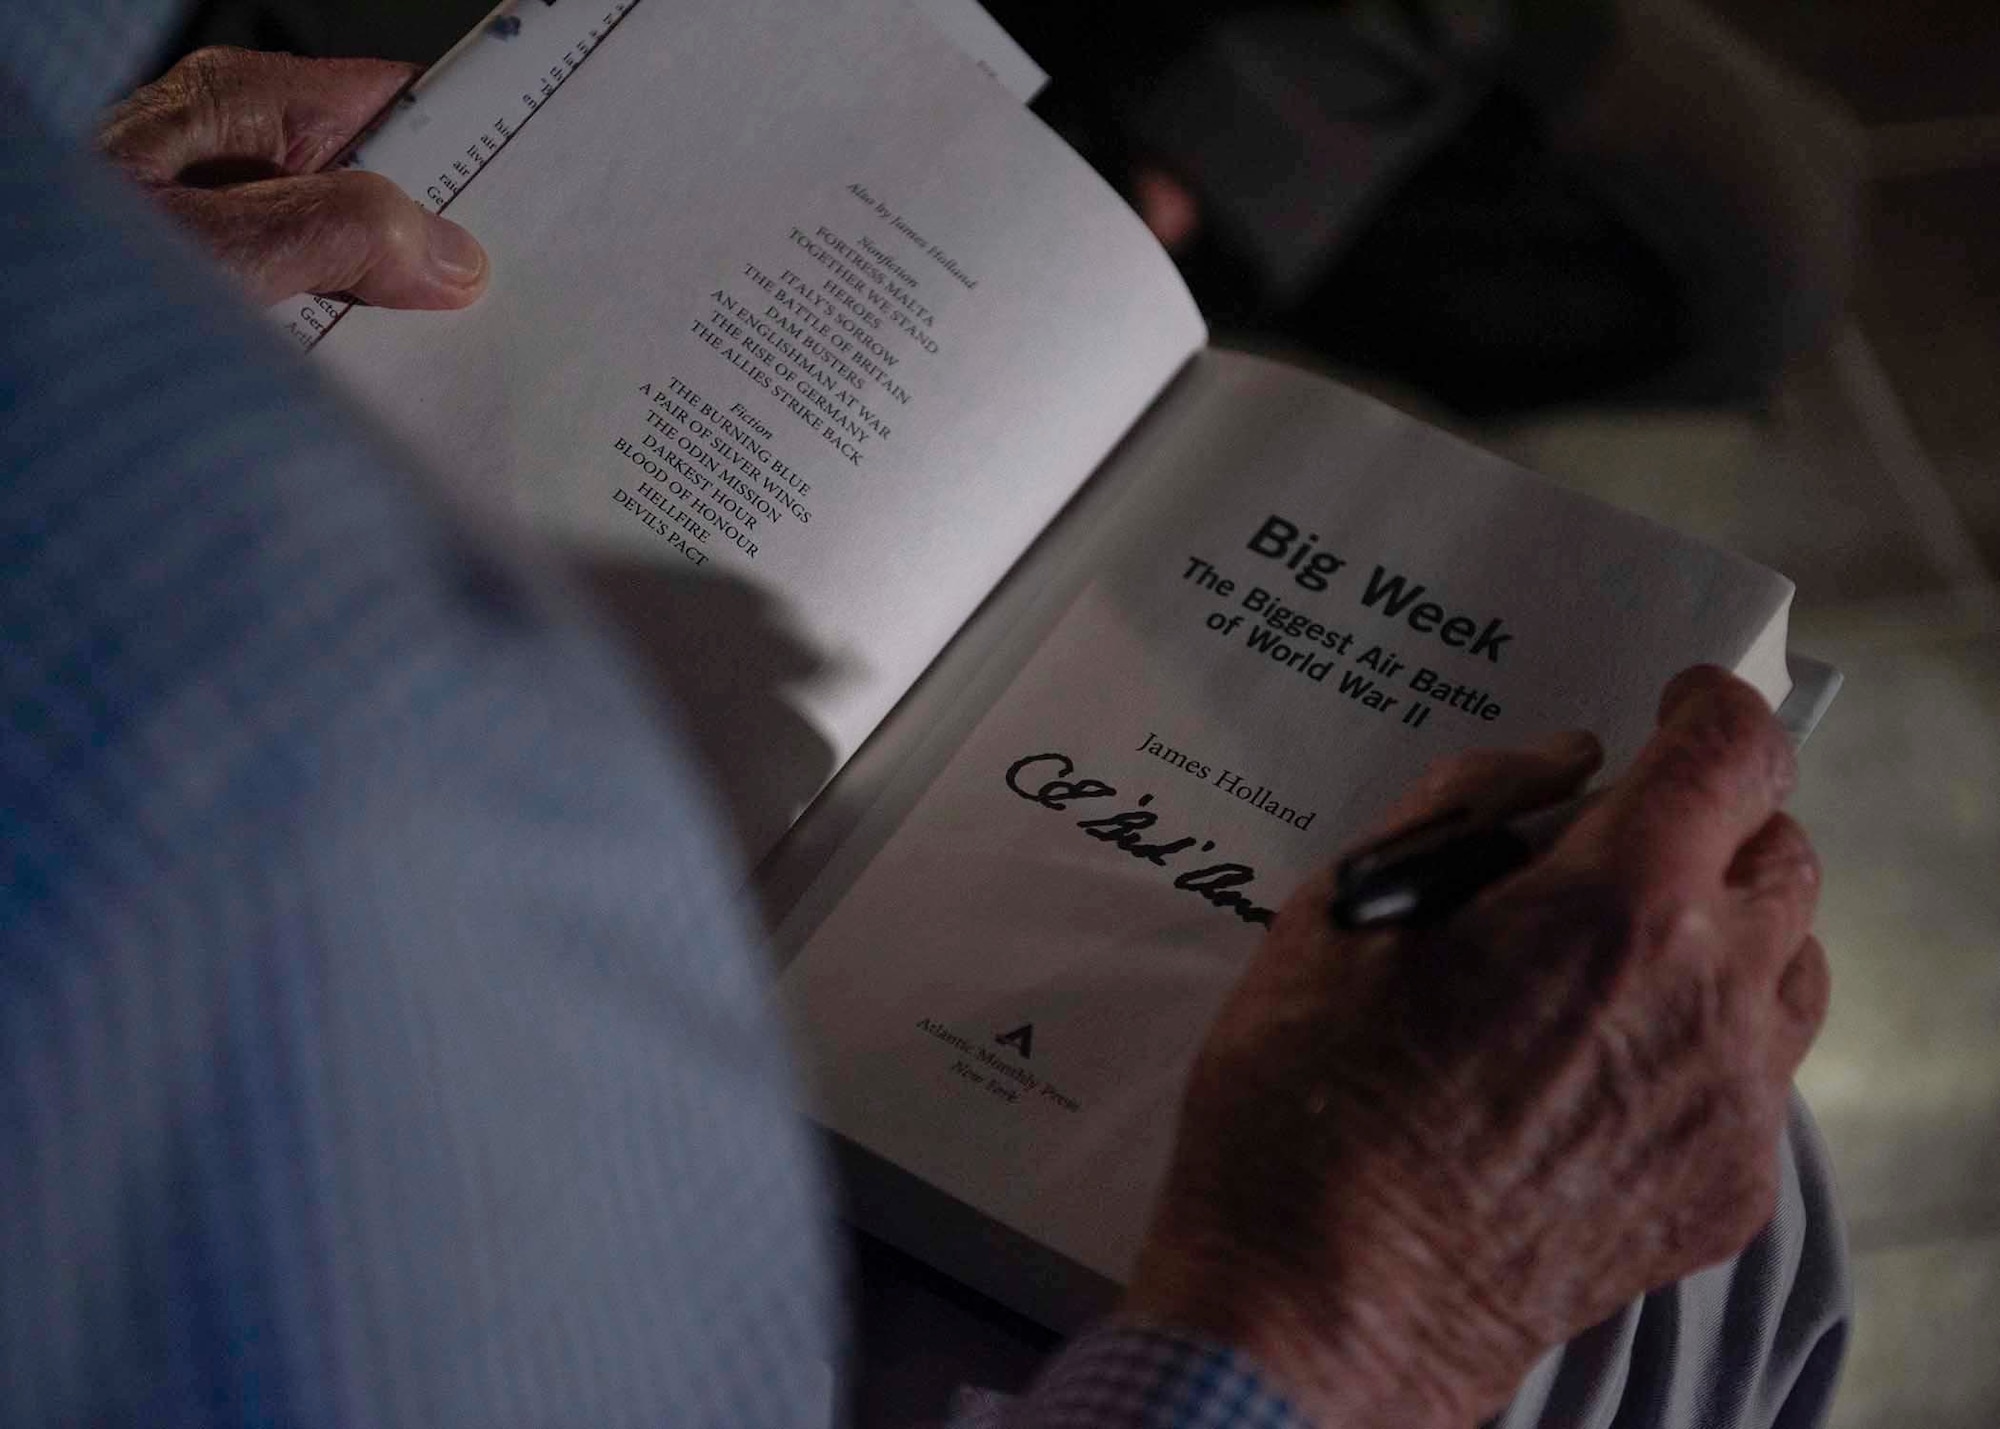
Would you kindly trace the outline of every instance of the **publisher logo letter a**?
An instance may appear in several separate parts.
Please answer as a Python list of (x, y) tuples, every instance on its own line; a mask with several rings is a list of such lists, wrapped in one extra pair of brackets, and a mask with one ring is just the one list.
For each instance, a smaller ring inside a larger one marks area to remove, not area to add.
[(994, 1040), (997, 1045), (1012, 1047), (1025, 1059), (1031, 1058), (1032, 1052), (1033, 1024), (1022, 1025), (1010, 1031), (995, 1034)]

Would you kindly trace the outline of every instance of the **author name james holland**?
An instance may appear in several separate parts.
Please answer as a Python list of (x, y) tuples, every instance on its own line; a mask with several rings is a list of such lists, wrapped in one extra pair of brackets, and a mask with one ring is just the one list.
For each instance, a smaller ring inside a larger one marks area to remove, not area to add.
[(1198, 779), (1212, 783), (1238, 800), (1288, 824), (1299, 831), (1307, 831), (1316, 817), (1317, 810), (1300, 809), (1283, 802), (1269, 785), (1255, 783), (1236, 771), (1217, 768), (1164, 744), (1154, 732), (1149, 731), (1136, 751), (1150, 755)]

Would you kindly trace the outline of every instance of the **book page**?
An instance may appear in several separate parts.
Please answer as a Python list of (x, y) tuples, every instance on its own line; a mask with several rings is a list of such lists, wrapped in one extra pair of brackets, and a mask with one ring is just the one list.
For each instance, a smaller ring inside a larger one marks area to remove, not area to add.
[(1572, 494), (1325, 380), (1249, 357), (1202, 356), (1162, 413), (1106, 473), (1126, 494), (1080, 588), (859, 871), (835, 868), (830, 912), (806, 899), (781, 994), (804, 1050), (815, 1117), (845, 1137), (1110, 1281), (1126, 1277), (1168, 1151), (1182, 1079), (1208, 1022), (1290, 888), (1349, 844), (1433, 758), (1469, 746), (1517, 743), (1579, 725), (1598, 732), (1616, 769), (1644, 743), (1665, 680), (1699, 660), (1744, 668), (1774, 703), (1786, 693), (1780, 639), (1790, 583), (1760, 567)]
[(1048, 74), (976, 0), (916, 0), (923, 14), (1022, 104), (1031, 103), (1049, 82)]
[[(819, 671), (787, 690), (821, 749), (816, 778), (789, 790), (794, 809), (864, 737), (1202, 341), (1203, 326), (1170, 263), (1115, 193), (918, 12), (888, 0), (828, 0), (806, 7), (765, 0), (624, 0), (546, 67), (542, 48), (594, 13), (528, 4), (498, 15), (360, 154), (479, 235), (493, 258), (492, 290), (473, 309), (448, 315), (349, 310), (318, 337), (313, 355), (422, 457), (618, 575), (628, 595), (649, 568), (663, 573), (659, 620), (709, 629), (708, 659), (728, 663), (741, 652), (719, 623), (752, 606), (810, 653), (785, 667)], [(694, 572), (736, 588), (719, 605), (667, 606)], [(755, 674), (735, 669), (716, 687), (743, 688)], [(643, 593), (621, 603), (627, 617), (648, 607)]]

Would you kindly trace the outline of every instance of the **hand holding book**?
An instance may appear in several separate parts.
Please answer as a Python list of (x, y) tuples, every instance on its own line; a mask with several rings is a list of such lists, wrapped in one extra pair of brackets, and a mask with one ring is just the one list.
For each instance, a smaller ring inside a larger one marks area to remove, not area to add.
[(415, 77), (413, 66), (373, 59), (316, 60), (215, 47), (194, 53), (119, 105), (103, 124), (98, 142), (109, 158), (145, 188), (242, 282), (253, 300), (265, 304), (302, 293), (348, 293), (378, 307), (433, 309), (464, 307), (486, 288), (489, 267), (483, 248), (463, 227), (425, 210), (383, 176), (356, 169), (322, 170)]
[[(1549, 854), (1439, 927), (1362, 935), (1337, 935), (1326, 921), (1326, 874), (1294, 895), (1213, 1028), (1194, 1067), (1173, 1162), (1122, 1313), (1141, 1322), (1194, 1331), (1245, 1349), (1272, 1370), (1317, 1423), (1469, 1427), (1500, 1408), (1538, 1356), (1645, 1292), (1738, 1252), (1772, 1216), (1790, 1080), (1824, 1017), (1828, 991), (1825, 957), (1810, 932), (1819, 879), (1810, 843), (1777, 806), (1792, 785), (1792, 752), (1761, 699), (1733, 676), (1698, 668), (1668, 687), (1657, 734), (1631, 772)], [(1448, 761), (1399, 813), (1406, 818), (1484, 796), (1500, 785), (1575, 788), (1597, 764), (1587, 741), (1501, 755), (1482, 753)]]
[[(494, 519), (519, 521), (581, 570), (619, 574), (615, 619), (657, 670), (722, 779), (771, 918), (811, 1113), (837, 1140), (857, 1222), (1054, 1327), (1101, 1314), (1131, 1278), (1196, 1047), (1257, 947), (1282, 893), (1371, 823), (1434, 756), (1587, 726), (1618, 769), (1646, 743), (1659, 683), (1697, 661), (1733, 669), (1775, 705), (1794, 687), (1785, 634), (1790, 583), (1754, 564), (1572, 495), (1317, 376), (1213, 349), (1170, 263), (1123, 204), (976, 63), (895, 0), (694, 0), (674, 8), (610, 0), (602, 10), (522, 5), (497, 14), (417, 85), (354, 155), (350, 175), (400, 187), (428, 223), (444, 208), (491, 244), (493, 292), (466, 310), (423, 317), (297, 302), (272, 315), (402, 450)], [(779, 631), (806, 657), (775, 666), (749, 657), (748, 626)], [(737, 717), (762, 680), (787, 719)]]

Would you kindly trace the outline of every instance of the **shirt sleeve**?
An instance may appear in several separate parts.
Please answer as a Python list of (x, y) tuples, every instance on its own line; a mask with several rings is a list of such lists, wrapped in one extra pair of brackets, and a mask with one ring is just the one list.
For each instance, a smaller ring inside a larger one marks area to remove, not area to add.
[(128, 186), (33, 119), (0, 63), (0, 848), (0, 1424), (642, 1426), (792, 1429), (824, 1410), (835, 1301), (817, 1162), (791, 1105), (787, 1060), (722, 830), (697, 775), (610, 650), (540, 575), (445, 507)]
[(1001, 1429), (1217, 1429), (1311, 1429), (1310, 1421), (1280, 1393), (1254, 1361), (1237, 1351), (1179, 1334), (1128, 1327), (1105, 1327), (1080, 1337), (1052, 1361), (1029, 1391), (996, 1420)]

